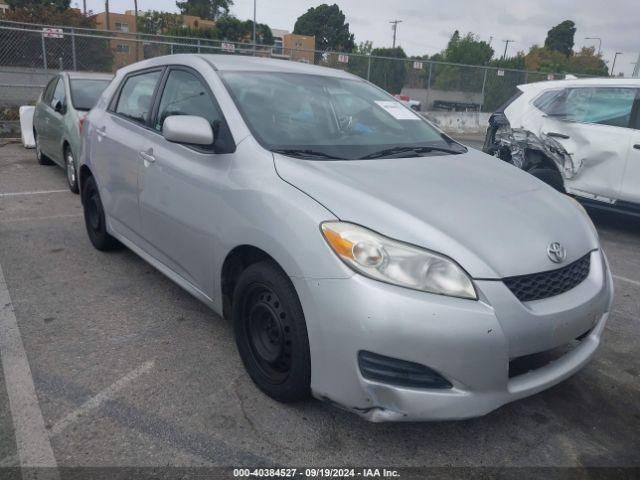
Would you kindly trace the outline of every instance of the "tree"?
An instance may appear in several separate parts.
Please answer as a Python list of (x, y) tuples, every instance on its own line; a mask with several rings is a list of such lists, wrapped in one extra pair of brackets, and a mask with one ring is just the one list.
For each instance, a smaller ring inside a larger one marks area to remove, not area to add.
[(52, 7), (60, 11), (68, 9), (70, 5), (70, 0), (6, 0), (6, 4), (9, 6), (11, 10), (22, 9), (28, 9), (40, 7)]
[(525, 66), (527, 70), (554, 73), (562, 73), (567, 71), (569, 61), (567, 55), (559, 51), (534, 45), (525, 57)]
[(349, 29), (349, 24), (345, 22), (345, 16), (336, 3), (330, 6), (325, 3), (317, 7), (311, 8), (298, 18), (295, 24), (293, 33), (301, 35), (315, 36), (316, 48), (321, 52), (316, 52), (316, 64), (320, 59), (323, 51), (336, 51), (351, 52), (354, 47), (354, 36)]
[[(470, 65), (487, 65), (495, 52), (488, 43), (479, 39), (476, 35), (470, 32), (463, 36), (456, 30), (453, 34), (445, 50), (442, 54), (440, 60), (453, 63), (458, 63)], [(478, 68), (463, 67), (452, 65), (437, 65), (435, 72), (435, 79), (434, 84), (438, 89), (447, 90), (470, 91), (476, 92), (481, 91), (484, 78), (484, 72)]]
[(190, 15), (199, 17), (203, 19), (216, 20), (229, 14), (230, 7), (234, 4), (233, 0), (187, 0), (183, 1), (177, 1), (176, 4), (182, 15)]
[(480, 40), (476, 35), (470, 32), (463, 37), (460, 37), (459, 31), (455, 31), (450, 40), (444, 53), (444, 57), (446, 61), (454, 63), (460, 63), (474, 65), (485, 65), (493, 58), (494, 51), (488, 43)]
[(184, 23), (181, 15), (167, 12), (150, 11), (140, 13), (137, 22), (137, 28), (138, 32), (143, 33), (158, 35), (162, 34), (174, 29), (182, 27)]
[[(400, 93), (405, 83), (407, 72), (406, 66), (407, 62), (404, 60), (408, 57), (401, 46), (394, 48), (377, 48), (372, 50), (371, 68), (370, 81), (389, 92), (394, 94)], [(387, 58), (375, 58), (377, 57), (389, 57)]]
[[(247, 20), (243, 21), (231, 16), (225, 16), (218, 20), (214, 28), (214, 38), (236, 42), (248, 42), (252, 40), (253, 20)], [(269, 25), (256, 23), (256, 42), (260, 44), (271, 45), (275, 42)]]
[(573, 54), (569, 59), (568, 71), (572, 73), (600, 76), (608, 76), (608, 67), (602, 58), (602, 54), (596, 54), (595, 47), (583, 47), (580, 51)]
[(570, 20), (565, 20), (548, 31), (544, 47), (550, 50), (562, 53), (566, 56), (570, 56), (573, 52), (574, 40), (576, 29), (575, 23)]

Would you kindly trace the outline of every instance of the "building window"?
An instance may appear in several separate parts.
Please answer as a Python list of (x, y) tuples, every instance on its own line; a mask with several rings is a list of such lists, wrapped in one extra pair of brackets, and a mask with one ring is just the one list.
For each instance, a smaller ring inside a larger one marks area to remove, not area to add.
[(280, 55), (283, 53), (283, 42), (281, 38), (275, 38), (272, 50), (273, 54)]
[(116, 52), (119, 53), (123, 53), (128, 54), (130, 51), (130, 46), (127, 44), (117, 44), (116, 47)]
[(129, 27), (128, 23), (116, 22), (115, 23), (115, 28), (117, 31), (124, 32), (129, 32)]

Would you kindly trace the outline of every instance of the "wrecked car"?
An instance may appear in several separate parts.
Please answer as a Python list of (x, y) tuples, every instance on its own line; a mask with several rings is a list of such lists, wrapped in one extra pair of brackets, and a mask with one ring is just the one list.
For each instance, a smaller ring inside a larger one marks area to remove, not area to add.
[(640, 79), (576, 79), (535, 83), (518, 86), (518, 93), (491, 116), (483, 150), (528, 172), (559, 190), (575, 197), (587, 206), (640, 216)]

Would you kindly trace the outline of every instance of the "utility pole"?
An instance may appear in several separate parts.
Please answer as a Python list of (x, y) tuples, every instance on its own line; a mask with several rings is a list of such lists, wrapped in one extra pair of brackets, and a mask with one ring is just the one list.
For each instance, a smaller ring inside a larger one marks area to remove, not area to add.
[(109, 6), (109, 0), (105, 0), (105, 5), (106, 25), (106, 29), (107, 31), (111, 30), (110, 25)]
[(614, 77), (614, 71), (617, 58), (617, 56), (622, 54), (624, 52), (615, 52), (615, 53), (614, 57), (610, 74), (610, 76)]
[(388, 22), (392, 24), (393, 36), (393, 48), (395, 48), (396, 44), (396, 39), (397, 29), (398, 23), (400, 23), (403, 21), (401, 20), (393, 20), (393, 21)]
[(136, 33), (135, 39), (136, 38), (135, 50), (136, 56), (136, 61), (140, 61), (139, 54), (139, 38), (137, 33), (138, 31), (138, 0), (134, 0), (134, 1), (135, 24), (134, 29)]
[(640, 53), (639, 53), (637, 61), (636, 60), (635, 65), (632, 76), (635, 78), (639, 77), (640, 75)]
[(502, 41), (505, 43), (505, 47), (504, 52), (502, 58), (503, 60), (506, 59), (506, 56), (509, 43), (512, 43), (516, 41), (510, 39), (506, 39)]
[(602, 39), (599, 37), (585, 37), (585, 40), (597, 40), (598, 42), (598, 55), (602, 54), (601, 53), (601, 51)]
[(254, 0), (253, 17), (253, 51), (254, 57), (256, 54), (256, 4), (257, 0)]
[(83, 0), (83, 11), (85, 17), (87, 14), (86, 0)]

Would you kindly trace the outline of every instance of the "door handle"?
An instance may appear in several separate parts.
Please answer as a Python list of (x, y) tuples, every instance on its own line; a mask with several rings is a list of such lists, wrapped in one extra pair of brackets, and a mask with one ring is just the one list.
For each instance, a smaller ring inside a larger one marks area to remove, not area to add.
[(547, 136), (552, 137), (564, 139), (568, 139), (571, 138), (567, 135), (561, 133), (553, 132), (549, 132), (548, 131)]
[(96, 129), (96, 134), (100, 137), (104, 137), (106, 134), (106, 127), (104, 126)]
[(153, 154), (153, 149), (148, 149), (150, 150), (138, 152), (140, 156), (145, 162), (146, 163), (153, 163), (157, 160)]
[(635, 149), (636, 149), (640, 150), (640, 144), (636, 144), (632, 147)]

